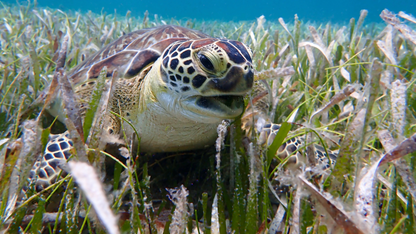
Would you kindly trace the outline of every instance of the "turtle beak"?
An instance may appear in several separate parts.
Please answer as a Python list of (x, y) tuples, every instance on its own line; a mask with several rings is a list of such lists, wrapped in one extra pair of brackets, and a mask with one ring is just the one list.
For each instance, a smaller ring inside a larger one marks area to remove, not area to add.
[(199, 116), (209, 117), (216, 121), (219, 119), (231, 119), (236, 117), (242, 113), (244, 109), (244, 95), (252, 88), (253, 84), (254, 75), (251, 64), (247, 63), (243, 65), (235, 65), (229, 69), (225, 75), (219, 78), (211, 78), (206, 82), (201, 90), (199, 95), (190, 96), (183, 101), (184, 108)]
[[(234, 66), (230, 68), (228, 72), (224, 77), (220, 78), (212, 78), (205, 87), (207, 90), (211, 90), (218, 94), (222, 94), (227, 93), (227, 95), (243, 95), (251, 89), (253, 85), (254, 75), (253, 70), (251, 64), (247, 63), (243, 66)], [(200, 93), (204, 93), (203, 91)]]

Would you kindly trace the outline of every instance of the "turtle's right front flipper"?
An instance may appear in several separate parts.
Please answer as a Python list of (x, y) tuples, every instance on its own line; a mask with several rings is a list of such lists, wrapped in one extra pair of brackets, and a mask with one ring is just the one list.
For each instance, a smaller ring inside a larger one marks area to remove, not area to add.
[[(294, 137), (282, 143), (276, 154), (279, 158), (284, 159), (291, 157), (288, 161), (289, 164), (297, 164), (302, 161), (305, 161), (307, 149), (304, 150), (305, 146), (305, 139), (299, 136), (298, 137)], [(335, 162), (337, 157), (336, 153), (328, 149), (325, 152), (325, 148), (319, 145), (315, 144), (314, 149), (315, 158), (318, 165), (322, 166), (323, 170), (329, 169)], [(280, 124), (270, 123), (265, 124), (261, 130), (259, 137), (259, 144), (268, 147), (271, 145), (280, 128)], [(302, 158), (302, 151), (306, 153)], [(329, 153), (329, 157), (327, 156)]]

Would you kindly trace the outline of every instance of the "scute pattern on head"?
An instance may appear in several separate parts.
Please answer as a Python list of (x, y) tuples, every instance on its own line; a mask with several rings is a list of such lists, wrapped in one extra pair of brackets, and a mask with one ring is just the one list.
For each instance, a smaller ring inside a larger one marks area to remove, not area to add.
[[(223, 92), (231, 91), (235, 88), (236, 78), (245, 76), (245, 71), (252, 70), (251, 57), (251, 51), (241, 43), (227, 40), (212, 38), (203, 38), (205, 39), (190, 40), (183, 42), (179, 41), (167, 48), (162, 56), (162, 60), (161, 74), (166, 77), (161, 78), (167, 83), (166, 87), (178, 93), (190, 91), (193, 89), (199, 89), (206, 82), (210, 79), (214, 81), (209, 88), (213, 89), (217, 89)], [(252, 81), (248, 81), (248, 86), (252, 87)], [(226, 76), (227, 72), (230, 76)], [(250, 59), (245, 59), (247, 57)]]

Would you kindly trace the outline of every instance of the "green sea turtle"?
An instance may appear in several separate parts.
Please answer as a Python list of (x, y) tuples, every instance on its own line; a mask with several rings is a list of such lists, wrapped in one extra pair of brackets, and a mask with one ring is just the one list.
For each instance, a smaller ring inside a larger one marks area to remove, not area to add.
[[(108, 78), (112, 76), (116, 70), (119, 77), (109, 104), (112, 111), (119, 113), (133, 124), (138, 131), (141, 152), (167, 152), (200, 149), (214, 144), (217, 137), (216, 127), (223, 119), (232, 119), (240, 115), (244, 110), (244, 96), (252, 89), (254, 77), (252, 61), (252, 53), (246, 45), (237, 41), (214, 38), (197, 31), (177, 26), (161, 26), (136, 31), (123, 36), (106, 46), (72, 70), (68, 75), (69, 80), (78, 99), (78, 103), (82, 113), (84, 114), (101, 70), (106, 66)], [(72, 145), (68, 132), (51, 136), (43, 155), (36, 163), (30, 177), (36, 181), (36, 189), (40, 190), (54, 181), (60, 170), (62, 164), (68, 159)], [(117, 138), (122, 134), (120, 119), (110, 113), (104, 113), (109, 124), (103, 131), (110, 136)], [(50, 113), (62, 121), (64, 119), (61, 101), (59, 95), (49, 109)], [(263, 128), (268, 137), (272, 137), (278, 128), (277, 124), (268, 124)], [(125, 134), (132, 137), (133, 131), (127, 127)], [(292, 144), (287, 144), (288, 149), (292, 150)]]

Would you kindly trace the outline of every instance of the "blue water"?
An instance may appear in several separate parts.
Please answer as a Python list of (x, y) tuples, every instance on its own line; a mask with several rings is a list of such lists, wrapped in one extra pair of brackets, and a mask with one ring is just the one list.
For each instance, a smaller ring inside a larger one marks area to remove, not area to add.
[[(253, 20), (261, 15), (265, 16), (267, 20), (275, 20), (281, 17), (287, 22), (293, 21), (294, 14), (298, 14), (299, 18), (304, 21), (327, 22), (347, 22), (353, 17), (358, 19), (361, 9), (367, 9), (369, 12), (365, 22), (381, 22), (379, 15), (382, 10), (386, 8), (396, 13), (403, 11), (410, 14), (416, 15), (416, 0), (361, 0), (345, 1), (323, 0), (319, 1), (307, 0), (298, 1), (246, 0), (207, 0), (203, 1), (197, 0), (138, 0), (134, 1), (116, 0), (102, 0), (96, 1), (74, 0), (63, 1), (49, 0), (38, 0), (38, 6), (43, 7), (58, 8), (62, 10), (79, 10), (83, 12), (91, 11), (99, 13), (103, 10), (111, 15), (116, 8), (118, 14), (125, 15), (129, 9), (133, 16), (142, 16), (144, 11), (148, 10), (150, 15), (157, 14), (165, 19), (169, 19), (173, 17), (177, 19), (215, 20), (224, 21), (234, 21)], [(15, 3), (15, 0), (7, 0), (2, 2)]]

